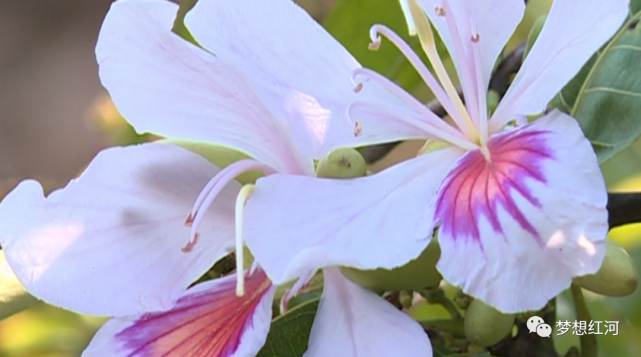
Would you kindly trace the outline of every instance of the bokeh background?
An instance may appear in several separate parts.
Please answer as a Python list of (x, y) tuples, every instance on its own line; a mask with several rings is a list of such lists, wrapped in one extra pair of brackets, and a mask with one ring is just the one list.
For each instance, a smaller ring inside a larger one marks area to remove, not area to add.
[[(110, 4), (111, 0), (0, 0), (0, 198), (20, 180), (28, 177), (40, 179), (48, 189), (64, 186), (68, 180), (78, 174), (97, 152), (105, 147), (133, 140), (128, 128), (121, 123), (99, 82), (94, 54), (94, 47), (102, 20)], [(39, 303), (0, 322), (0, 357), (70, 357), (79, 355), (104, 319), (79, 315)], [(594, 320), (620, 321), (619, 336), (603, 336), (599, 339), (601, 356), (641, 356), (641, 292), (637, 291), (633, 296), (622, 298), (608, 298), (586, 293)], [(641, 141), (602, 166), (610, 191), (641, 191)], [(610, 237), (628, 249), (639, 266), (641, 262), (641, 225), (631, 225), (611, 231)], [(525, 21), (511, 43), (517, 44), (525, 38), (533, 21), (549, 8), (550, 0), (531, 0)], [(323, 20), (336, 0), (299, 0), (301, 4), (318, 20)], [(379, 169), (393, 162), (414, 155), (418, 143), (408, 143), (397, 148), (374, 169)], [(571, 297), (566, 293), (558, 300), (559, 320), (574, 320)], [(419, 316), (446, 316), (444, 311), (419, 303), (412, 312)], [(559, 338), (555, 337), (559, 351), (565, 352), (570, 345), (578, 343), (578, 337), (568, 334)]]

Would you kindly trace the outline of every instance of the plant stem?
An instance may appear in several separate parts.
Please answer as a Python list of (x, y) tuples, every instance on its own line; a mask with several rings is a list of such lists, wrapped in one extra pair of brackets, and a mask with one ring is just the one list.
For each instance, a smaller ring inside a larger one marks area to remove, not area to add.
[[(591, 321), (591, 316), (584, 299), (581, 287), (572, 284), (571, 288), (577, 321)], [(598, 357), (598, 345), (596, 335), (592, 334), (588, 334), (584, 330), (584, 334), (580, 336), (581, 357)]]

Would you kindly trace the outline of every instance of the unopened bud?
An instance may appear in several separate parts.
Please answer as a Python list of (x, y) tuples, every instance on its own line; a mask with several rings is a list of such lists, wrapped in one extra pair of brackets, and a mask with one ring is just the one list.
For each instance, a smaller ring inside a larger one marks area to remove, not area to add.
[(319, 161), (316, 171), (317, 177), (332, 178), (352, 178), (366, 176), (367, 174), (367, 165), (363, 157), (357, 150), (350, 148), (342, 148), (336, 150), (328, 155), (328, 156)]
[(628, 296), (636, 290), (639, 282), (639, 275), (637, 270), (633, 261), (625, 250), (609, 239), (606, 244), (606, 253), (601, 267), (596, 273), (573, 278), (573, 282), (577, 285), (588, 290), (602, 295), (616, 297)]
[(515, 318), (515, 314), (506, 314), (501, 312), (477, 299), (472, 301), (467, 310), (465, 315), (464, 328), (467, 339), (474, 345), (485, 347), (493, 345), (500, 341), (510, 333), (514, 324)]
[[(221, 169), (226, 167), (235, 162), (246, 159), (252, 159), (249, 155), (234, 149), (227, 147), (203, 142), (184, 140), (165, 139), (158, 141), (161, 142), (168, 143), (180, 146), (201, 156), (209, 161)], [(264, 173), (257, 171), (251, 171), (240, 175), (235, 179), (244, 185), (255, 183), (258, 178), (264, 176)]]
[(360, 270), (352, 268), (342, 267), (341, 270), (346, 277), (355, 283), (365, 288), (378, 292), (393, 290), (415, 290), (438, 286), (443, 278), (436, 268), (436, 264), (440, 257), (440, 247), (436, 239), (433, 239), (424, 251), (415, 259), (400, 267), (393, 269)]

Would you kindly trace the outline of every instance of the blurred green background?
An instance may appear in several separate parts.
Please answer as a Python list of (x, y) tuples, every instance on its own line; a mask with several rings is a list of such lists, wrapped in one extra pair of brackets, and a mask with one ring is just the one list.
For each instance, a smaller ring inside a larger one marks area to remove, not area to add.
[[(22, 178), (33, 177), (40, 178), (49, 189), (63, 186), (86, 165), (98, 150), (110, 145), (124, 144), (146, 139), (135, 136), (121, 120), (99, 84), (93, 50), (100, 25), (111, 1), (54, 0), (0, 1), (0, 131), (0, 198)], [(80, 315), (39, 303), (0, 322), (0, 357), (78, 357), (104, 319)], [(620, 321), (618, 336), (599, 336), (600, 356), (641, 356), (641, 289), (627, 298), (608, 298), (585, 292), (594, 320)], [(641, 191), (641, 140), (603, 165), (604, 174), (610, 191)], [(626, 248), (641, 271), (641, 224), (618, 228), (610, 232), (610, 238)], [(550, 0), (531, 0), (525, 18), (508, 47), (513, 47), (525, 39), (534, 20), (549, 10)], [(327, 16), (336, 0), (299, 0), (301, 4), (320, 22)], [(408, 143), (395, 149), (385, 160), (373, 168), (378, 170), (392, 162), (414, 155), (418, 143)], [(571, 296), (566, 292), (558, 300), (558, 320), (574, 320)], [(412, 308), (413, 315), (424, 317), (448, 317), (442, 308), (419, 303)], [(554, 335), (558, 350), (563, 354), (573, 344), (578, 344), (578, 337), (569, 333), (559, 337)], [(429, 94), (419, 82), (406, 86), (422, 99), (429, 100)], [(398, 8), (397, 0), (389, 0), (389, 8)], [(367, 65), (367, 59), (355, 51), (355, 56)], [(366, 0), (350, 3), (366, 6)]]

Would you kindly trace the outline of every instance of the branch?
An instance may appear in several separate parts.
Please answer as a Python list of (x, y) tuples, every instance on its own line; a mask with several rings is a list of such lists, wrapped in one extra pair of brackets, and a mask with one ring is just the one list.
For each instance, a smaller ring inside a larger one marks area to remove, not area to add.
[(631, 192), (629, 193), (608, 193), (608, 202), (607, 207), (609, 216), (608, 219), (610, 229), (620, 226), (628, 224), (641, 222), (641, 192)]

